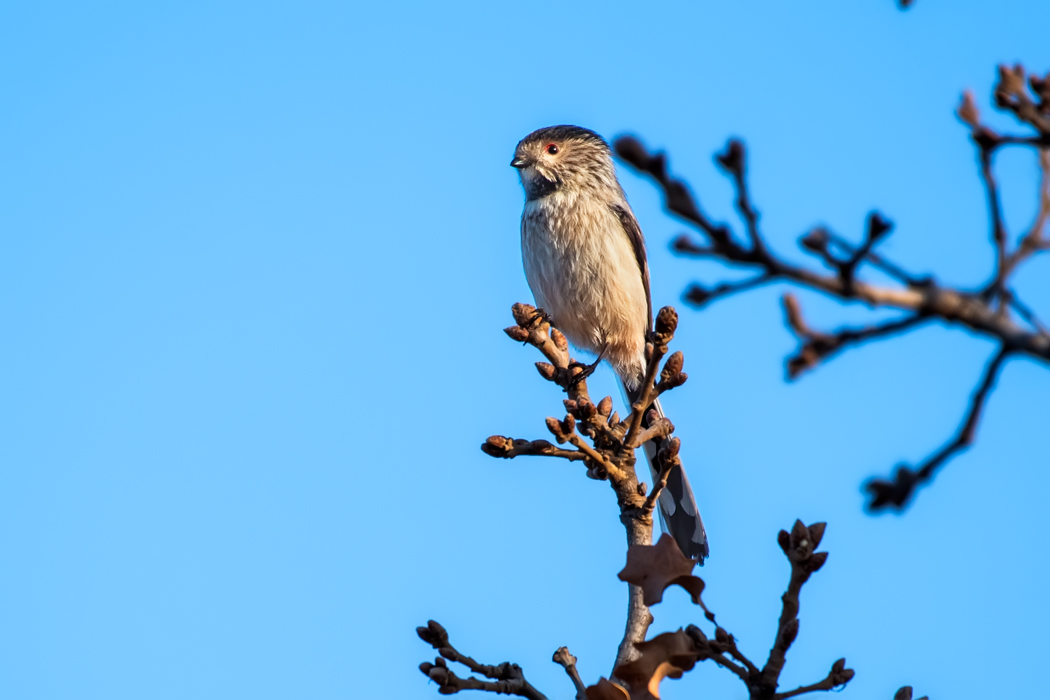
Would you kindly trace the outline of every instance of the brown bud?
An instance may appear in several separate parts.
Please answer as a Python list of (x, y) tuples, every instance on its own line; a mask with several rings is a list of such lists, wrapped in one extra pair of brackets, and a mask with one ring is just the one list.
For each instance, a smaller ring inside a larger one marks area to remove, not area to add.
[(427, 674), (430, 679), (443, 686), (448, 681), (449, 673), (447, 667), (437, 666), (432, 666)]
[(675, 460), (679, 453), (681, 441), (676, 437), (665, 441), (658, 452), (659, 458), (663, 461), (669, 462)]
[(555, 368), (552, 364), (544, 362), (536, 362), (535, 365), (541, 376), (549, 381), (553, 381), (556, 372)]
[(598, 414), (598, 410), (596, 406), (585, 398), (580, 398), (577, 402), (578, 409), (577, 412), (579, 416), (583, 421), (593, 417)]
[(1044, 112), (1046, 108), (1045, 103), (1050, 103), (1050, 72), (1044, 77), (1040, 77), (1036, 75), (1029, 76), (1029, 84), (1032, 91), (1039, 96), (1044, 103)]
[(884, 217), (880, 212), (874, 211), (869, 214), (868, 221), (868, 229), (867, 234), (869, 239), (876, 241), (883, 237), (893, 229), (893, 222)]
[(822, 522), (812, 524), (808, 527), (809, 537), (812, 542), (812, 546), (815, 550), (819, 545), (821, 541), (826, 527), (826, 523)]
[(725, 629), (720, 627), (716, 627), (715, 634), (716, 632), (716, 640), (720, 643), (724, 644), (729, 642), (730, 636)]
[(545, 419), (547, 428), (556, 438), (559, 444), (564, 443), (566, 439), (561, 422), (551, 416)]
[(804, 542), (808, 543), (809, 532), (803, 523), (797, 518), (791, 529), (791, 544), (792, 548), (799, 548), (802, 544)]
[(577, 658), (568, 651), (567, 647), (561, 647), (553, 654), (552, 661), (566, 667), (574, 665), (577, 663)]
[(512, 339), (519, 342), (524, 342), (528, 339), (529, 335), (528, 331), (520, 326), (511, 326), (504, 329), (504, 332)]
[(491, 456), (498, 457), (505, 457), (513, 447), (513, 441), (508, 438), (501, 436), (491, 436), (481, 446), (482, 451)]
[(677, 387), (685, 383), (688, 377), (687, 374), (681, 371), (683, 366), (684, 358), (681, 352), (677, 351), (670, 356), (666, 362), (660, 376), (660, 380), (658, 384), (658, 389), (661, 393)]
[(612, 400), (610, 396), (605, 396), (599, 403), (597, 407), (598, 413), (604, 416), (609, 416), (611, 412), (612, 408)]
[(831, 671), (832, 674), (837, 674), (844, 670), (846, 661), (845, 658), (841, 658), (834, 662)]
[(448, 634), (445, 628), (439, 623), (433, 620), (428, 620), (427, 627), (430, 632), (435, 638), (443, 641), (442, 646), (448, 646)]
[(830, 240), (830, 235), (826, 229), (819, 227), (809, 232), (800, 239), (800, 244), (805, 248), (811, 251), (818, 252), (826, 251)]
[(731, 139), (726, 143), (726, 148), (724, 152), (716, 156), (716, 161), (727, 171), (731, 173), (738, 174), (742, 172), (744, 167), (745, 153), (745, 148), (742, 142), (737, 139)]
[(673, 334), (677, 328), (678, 316), (674, 308), (669, 306), (665, 306), (658, 312), (655, 325), (656, 332), (659, 334)]
[(968, 90), (964, 92), (960, 105), (957, 109), (956, 113), (959, 119), (971, 127), (975, 129), (980, 126), (980, 120), (979, 111), (975, 103), (972, 92)]
[(1000, 64), (999, 69), (1000, 86), (1004, 91), (1015, 94), (1020, 93), (1024, 91), (1024, 81), (1025, 71), (1021, 65), (1016, 65), (1012, 68)]
[(665, 380), (680, 373), (683, 367), (684, 361), (684, 357), (682, 351), (677, 351), (669, 356), (664, 365), (661, 376)]
[(711, 292), (703, 286), (697, 283), (691, 283), (687, 288), (683, 295), (684, 299), (690, 304), (696, 307), (702, 307), (712, 296)]
[[(430, 619), (426, 627), (417, 627), (416, 631), (421, 640), (435, 648), (448, 646), (448, 637), (447, 632), (440, 624)], [(490, 441), (496, 438), (502, 440), (506, 440), (497, 436), (493, 436)]]
[(786, 555), (789, 552), (791, 547), (790, 542), (790, 536), (788, 532), (784, 530), (780, 530), (778, 534), (778, 543), (781, 548)]
[(550, 333), (553, 341), (557, 348), (565, 352), (568, 348), (568, 343), (564, 335), (556, 328), (552, 328)]
[(605, 480), (609, 477), (605, 467), (598, 465), (588, 468), (587, 477), (597, 480)]
[(810, 556), (806, 564), (806, 569), (812, 573), (817, 571), (823, 566), (826, 561), (828, 556), (828, 552), (816, 552)]
[(691, 624), (686, 627), (685, 632), (694, 642), (698, 646), (704, 646), (707, 642), (707, 637), (700, 628), (692, 624)]
[(524, 326), (530, 323), (536, 314), (536, 308), (528, 304), (516, 303), (512, 306), (512, 315), (519, 326)]

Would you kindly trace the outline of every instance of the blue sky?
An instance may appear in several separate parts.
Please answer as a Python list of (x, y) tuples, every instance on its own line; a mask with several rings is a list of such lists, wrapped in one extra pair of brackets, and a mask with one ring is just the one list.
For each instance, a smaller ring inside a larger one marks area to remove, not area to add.
[[(543, 417), (560, 413), (560, 397), (530, 366), (538, 357), (503, 336), (512, 302), (530, 300), (517, 248), (521, 190), (508, 163), (517, 139), (543, 124), (577, 122), (610, 137), (630, 131), (670, 154), (712, 214), (734, 222), (730, 188), (710, 160), (730, 135), (748, 141), (754, 195), (771, 242), (796, 257), (795, 237), (817, 223), (857, 237), (867, 212), (877, 207), (898, 225), (882, 250), (915, 271), (935, 271), (949, 284), (978, 285), (991, 271), (988, 225), (973, 150), (953, 113), (962, 89), (974, 88), (985, 114), (996, 63), (1017, 61), (1046, 72), (1048, 3), (921, 0), (905, 14), (889, 0), (784, 2), (749, 0), (733, 3), (350, 4), (346, 3), (7, 3), (0, 10), (0, 584), (0, 696), (20, 699), (437, 697), (415, 665), (433, 656), (412, 630), (435, 617), (463, 650), (491, 663), (513, 659), (552, 698), (571, 694), (550, 653), (567, 643), (588, 682), (608, 674), (624, 619), (623, 540), (611, 492), (572, 466), (545, 460), (492, 461), (477, 448), (490, 433), (544, 437)], [(871, 517), (862, 513), (862, 479), (927, 455), (954, 431), (992, 344), (957, 329), (934, 327), (847, 354), (789, 386), (781, 362), (793, 348), (772, 287), (695, 312), (683, 309), (678, 341), (692, 380), (667, 400), (712, 541), (705, 600), (755, 658), (768, 652), (787, 570), (774, 535), (797, 518), (827, 521), (828, 564), (803, 593), (800, 635), (782, 680), (787, 687), (818, 679), (840, 655), (858, 672), (846, 695), (885, 700), (905, 682), (936, 698), (1027, 696), (1049, 652), (1045, 407), (1050, 371), (1024, 359), (1007, 365), (973, 449), (950, 464), (907, 514)], [(674, 304), (690, 280), (717, 281), (720, 270), (671, 256), (666, 244), (682, 227), (664, 215), (651, 185), (625, 172), (622, 180), (648, 238), (655, 305)], [(997, 163), (1013, 233), (1034, 215), (1035, 157), (1007, 151)], [(708, 665), (665, 687), (665, 697), (746, 697), (735, 677)], [(802, 293), (806, 315), (822, 328), (865, 319), (869, 313)], [(1050, 317), (1046, 261), (1037, 261), (1018, 275), (1018, 289)], [(654, 633), (701, 620), (679, 591), (658, 608)], [(591, 384), (596, 395), (616, 391), (605, 370)]]

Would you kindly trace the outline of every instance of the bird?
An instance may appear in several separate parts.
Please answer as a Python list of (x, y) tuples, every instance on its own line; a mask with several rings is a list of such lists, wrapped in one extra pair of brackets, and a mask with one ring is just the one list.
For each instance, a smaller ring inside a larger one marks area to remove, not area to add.
[[(516, 168), (526, 197), (520, 227), (524, 275), (538, 306), (575, 347), (598, 356), (595, 365), (604, 359), (617, 375), (629, 404), (639, 398), (646, 367), (645, 347), (653, 326), (649, 271), (643, 234), (618, 180), (609, 144), (597, 133), (581, 126), (559, 125), (534, 130), (517, 144), (511, 166)], [(658, 501), (662, 529), (672, 536), (685, 555), (701, 563), (710, 553), (705, 529), (690, 485), (683, 468), (675, 466)], [(654, 483), (661, 472), (656, 456), (659, 445), (649, 441), (644, 447)], [(664, 415), (657, 401), (652, 406), (660, 416)]]

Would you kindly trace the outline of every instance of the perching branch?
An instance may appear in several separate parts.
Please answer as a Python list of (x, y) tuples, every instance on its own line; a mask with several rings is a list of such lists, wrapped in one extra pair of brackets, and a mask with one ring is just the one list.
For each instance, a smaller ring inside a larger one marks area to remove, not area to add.
[[(680, 255), (719, 261), (731, 267), (751, 270), (753, 275), (741, 281), (721, 282), (713, 286), (689, 285), (683, 299), (696, 307), (771, 283), (782, 282), (813, 290), (845, 303), (860, 302), (872, 308), (893, 308), (904, 313), (894, 320), (827, 333), (806, 326), (797, 301), (790, 294), (783, 297), (787, 325), (800, 340), (800, 349), (786, 361), (787, 377), (792, 380), (848, 348), (873, 340), (902, 334), (931, 321), (962, 328), (995, 341), (1001, 350), (989, 365), (960, 434), (915, 471), (900, 466), (894, 480), (871, 479), (867, 484), (871, 511), (907, 505), (916, 487), (929, 481), (938, 468), (973, 442), (978, 417), (1006, 357), (1018, 354), (1050, 366), (1050, 333), (1009, 284), (1021, 265), (1050, 247), (1050, 111), (1050, 77), (1027, 76), (1022, 67), (1001, 67), (994, 92), (995, 104), (1031, 130), (1031, 134), (1001, 135), (982, 123), (971, 94), (966, 93), (957, 112), (978, 150), (979, 172), (987, 194), (994, 264), (990, 281), (973, 289), (949, 287), (930, 276), (913, 275), (874, 250), (892, 232), (892, 223), (876, 211), (870, 214), (860, 244), (854, 244), (820, 226), (800, 237), (801, 249), (821, 262), (819, 267), (796, 265), (774, 251), (762, 231), (746, 178), (746, 151), (742, 142), (733, 139), (715, 161), (732, 182), (736, 194), (735, 205), (744, 223), (744, 235), (736, 235), (728, 225), (708, 218), (685, 182), (670, 174), (664, 153), (650, 153), (638, 139), (625, 135), (613, 144), (619, 158), (635, 170), (652, 178), (662, 191), (666, 210), (692, 226), (698, 235), (681, 235), (672, 242), (672, 249)], [(1013, 246), (1003, 217), (999, 187), (993, 169), (995, 152), (1006, 146), (1030, 147), (1038, 153), (1041, 172), (1036, 220)], [(864, 274), (870, 268), (886, 274), (896, 283), (874, 282)]]
[[(642, 418), (658, 395), (686, 382), (681, 353), (674, 353), (661, 365), (677, 326), (678, 316), (671, 307), (662, 308), (657, 315), (653, 340), (647, 349), (648, 363), (640, 397), (623, 420), (612, 410), (612, 397), (606, 397), (596, 405), (590, 400), (586, 382), (577, 377), (583, 370), (571, 357), (564, 336), (549, 321), (543, 313), (528, 305), (517, 304), (511, 309), (517, 325), (504, 329), (509, 337), (539, 349), (550, 362), (536, 364), (540, 375), (563, 389), (570, 397), (563, 402), (567, 413), (563, 419), (547, 418), (546, 425), (559, 444), (570, 443), (576, 450), (558, 448), (543, 440), (517, 440), (501, 436), (491, 436), (482, 446), (483, 451), (494, 457), (511, 458), (528, 454), (540, 454), (584, 462), (589, 477), (608, 481), (616, 495), (629, 546), (651, 543), (655, 494), (667, 483), (665, 472), (647, 499), (645, 484), (640, 482), (635, 471), (635, 449), (648, 440), (669, 437), (675, 428), (668, 419), (655, 419), (642, 431)], [(615, 665), (622, 664), (636, 655), (634, 645), (643, 641), (652, 618), (638, 591), (631, 587), (629, 593), (627, 624)], [(666, 472), (678, 462), (676, 438), (665, 442), (662, 452)]]
[[(626, 629), (610, 676), (587, 686), (576, 666), (576, 658), (564, 647), (557, 649), (552, 660), (564, 668), (578, 700), (658, 700), (660, 683), (666, 678), (678, 678), (706, 659), (736, 675), (746, 686), (750, 700), (780, 700), (844, 687), (855, 675), (842, 658), (834, 662), (824, 679), (780, 693), (778, 688), (789, 650), (799, 632), (800, 597), (803, 586), (826, 563), (827, 552), (816, 552), (826, 528), (822, 522), (807, 526), (796, 520), (790, 532), (780, 531), (778, 541), (792, 567), (768, 659), (760, 667), (739, 648), (736, 638), (717, 623), (715, 615), (703, 601), (704, 581), (692, 573), (697, 562), (685, 556), (671, 536), (665, 534), (652, 546), (653, 512), (671, 469), (679, 465), (680, 440), (670, 436), (675, 427), (668, 421), (654, 421), (643, 431), (636, 417), (660, 394), (685, 384), (682, 352), (667, 353), (679, 320), (671, 307), (661, 309), (647, 354), (648, 363), (642, 396), (622, 420), (614, 410), (611, 397), (591, 403), (585, 379), (577, 381), (581, 367), (571, 359), (566, 341), (544, 315), (529, 305), (517, 304), (512, 307), (516, 325), (504, 330), (509, 337), (537, 348), (549, 362), (537, 363), (540, 375), (566, 392), (569, 397), (563, 402), (567, 412), (563, 419), (549, 418), (544, 422), (559, 444), (571, 444), (575, 449), (556, 447), (546, 440), (528, 440), (491, 436), (481, 447), (490, 456), (509, 459), (530, 455), (559, 457), (573, 463), (582, 461), (589, 478), (609, 482), (619, 504), (619, 518), (627, 534), (627, 563), (617, 577), (628, 585), (629, 599)], [(472, 690), (546, 700), (546, 696), (529, 683), (517, 663), (483, 664), (453, 648), (444, 628), (432, 620), (416, 634), (440, 654), (433, 662), (420, 664), (420, 670), (437, 684), (441, 695)], [(710, 639), (697, 624), (646, 639), (653, 618), (649, 608), (661, 602), (665, 589), (677, 585), (686, 591), (714, 629)], [(636, 477), (634, 448), (657, 434), (662, 438), (658, 462), (664, 469), (651, 490)], [(475, 675), (458, 677), (447, 662), (460, 663)]]

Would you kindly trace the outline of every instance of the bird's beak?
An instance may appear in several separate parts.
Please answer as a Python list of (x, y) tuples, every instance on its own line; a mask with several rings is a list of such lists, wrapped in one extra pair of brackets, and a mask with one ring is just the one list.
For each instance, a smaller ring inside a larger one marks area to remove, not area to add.
[(527, 167), (528, 163), (526, 159), (522, 156), (515, 156), (515, 158), (511, 161), (510, 165), (515, 168), (520, 169)]

